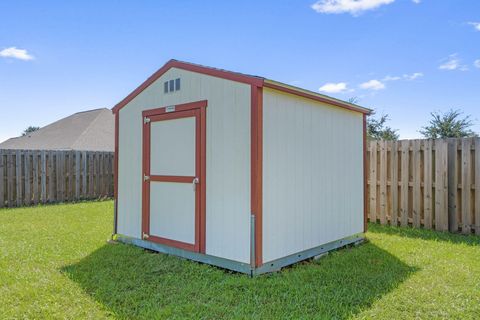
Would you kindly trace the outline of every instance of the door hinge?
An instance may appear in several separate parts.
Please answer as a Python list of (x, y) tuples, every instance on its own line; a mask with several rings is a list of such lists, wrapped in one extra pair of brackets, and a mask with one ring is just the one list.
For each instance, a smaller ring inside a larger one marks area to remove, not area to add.
[(142, 237), (144, 239), (148, 239), (149, 237), (149, 235), (147, 233), (143, 232)]
[(148, 181), (150, 178), (150, 176), (146, 175), (144, 175), (143, 178), (144, 181)]
[(145, 116), (143, 120), (144, 124), (146, 124), (150, 123), (151, 119), (150, 121), (150, 118), (146, 117)]
[(195, 177), (192, 182), (193, 187), (193, 191), (196, 191), (196, 186), (199, 182), (199, 178), (197, 177)]

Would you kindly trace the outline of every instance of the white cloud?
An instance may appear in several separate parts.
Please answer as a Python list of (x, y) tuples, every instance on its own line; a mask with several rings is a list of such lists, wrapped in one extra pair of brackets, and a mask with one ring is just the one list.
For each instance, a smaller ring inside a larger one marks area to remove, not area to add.
[(336, 14), (345, 13), (349, 13), (353, 15), (358, 15), (365, 11), (372, 10), (377, 8), (383, 5), (389, 4), (394, 2), (396, 0), (319, 0), (310, 6), (312, 9), (319, 13)]
[(475, 29), (475, 30), (480, 31), (480, 22), (469, 22), (468, 24), (473, 26)]
[(469, 70), (467, 66), (461, 64), (461, 60), (459, 59), (457, 54), (453, 54), (448, 57), (449, 58), (444, 59), (444, 61), (439, 67), (440, 70), (459, 70), (464, 71)]
[(381, 80), (384, 81), (395, 81), (400, 80), (403, 78), (399, 76), (391, 76), (389, 75), (385, 77)]
[(480, 59), (478, 59), (474, 61), (474, 65), (476, 68), (480, 68)]
[(9, 47), (0, 51), (0, 57), (9, 58), (11, 58), (23, 60), (32, 60), (35, 58), (26, 51), (28, 50), (23, 49), (19, 49), (15, 47)]
[(380, 90), (385, 89), (385, 84), (378, 80), (374, 79), (370, 80), (361, 84), (360, 83), (360, 88), (364, 89), (373, 90)]
[(422, 1), (420, 0), (412, 0), (412, 2), (416, 3), (414, 4), (418, 4)]
[(339, 82), (341, 83), (327, 83), (323, 85), (323, 86), (319, 88), (319, 91), (329, 93), (338, 93), (343, 92), (347, 90), (347, 83), (343, 82)]
[(401, 76), (392, 76), (388, 75), (381, 80), (381, 81), (386, 82), (390, 81), (407, 80), (414, 80), (423, 76), (423, 73), (419, 72), (414, 72), (416, 73), (408, 74), (404, 74)]
[(414, 72), (416, 73), (408, 74), (404, 74), (403, 77), (405, 80), (414, 80), (423, 76), (423, 73), (419, 72)]

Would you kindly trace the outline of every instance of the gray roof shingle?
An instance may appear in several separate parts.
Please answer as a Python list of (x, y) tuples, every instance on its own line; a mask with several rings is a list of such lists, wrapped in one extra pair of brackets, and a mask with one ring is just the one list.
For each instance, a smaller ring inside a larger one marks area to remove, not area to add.
[(114, 151), (114, 116), (110, 109), (102, 108), (77, 113), (59, 120), (25, 136), (12, 138), (0, 143), (0, 149), (19, 149), (42, 150), (77, 150), (100, 151)]

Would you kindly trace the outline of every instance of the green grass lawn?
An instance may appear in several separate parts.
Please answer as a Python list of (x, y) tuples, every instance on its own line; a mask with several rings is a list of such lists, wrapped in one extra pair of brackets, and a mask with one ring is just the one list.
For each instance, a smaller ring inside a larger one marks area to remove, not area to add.
[(480, 238), (418, 230), (371, 225), (367, 235), (369, 242), (361, 246), (337, 251), (320, 260), (301, 263), (277, 273), (253, 278), (178, 258), (149, 252), (132, 246), (105, 243), (111, 233), (113, 203), (109, 201), (0, 210), (0, 318), (52, 318), (91, 319), (114, 318), (204, 318), (211, 319), (232, 318), (295, 319), (299, 318), (336, 319), (480, 319)]

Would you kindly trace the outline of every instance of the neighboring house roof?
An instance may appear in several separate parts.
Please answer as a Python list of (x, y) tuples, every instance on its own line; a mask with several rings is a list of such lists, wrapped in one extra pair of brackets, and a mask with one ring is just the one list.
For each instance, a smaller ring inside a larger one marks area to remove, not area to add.
[(105, 108), (101, 108), (77, 113), (50, 124), (24, 136), (12, 138), (0, 143), (0, 149), (19, 149), (42, 150), (76, 150), (99, 151), (114, 152), (114, 129), (115, 121), (111, 110)]
[(318, 93), (289, 85), (257, 76), (224, 70), (176, 60), (172, 59), (163, 66), (120, 102), (113, 107), (112, 111), (116, 113), (171, 68), (177, 68), (221, 78), (244, 83), (259, 87), (265, 87), (318, 101), (365, 114), (370, 114), (372, 110), (367, 108)]

